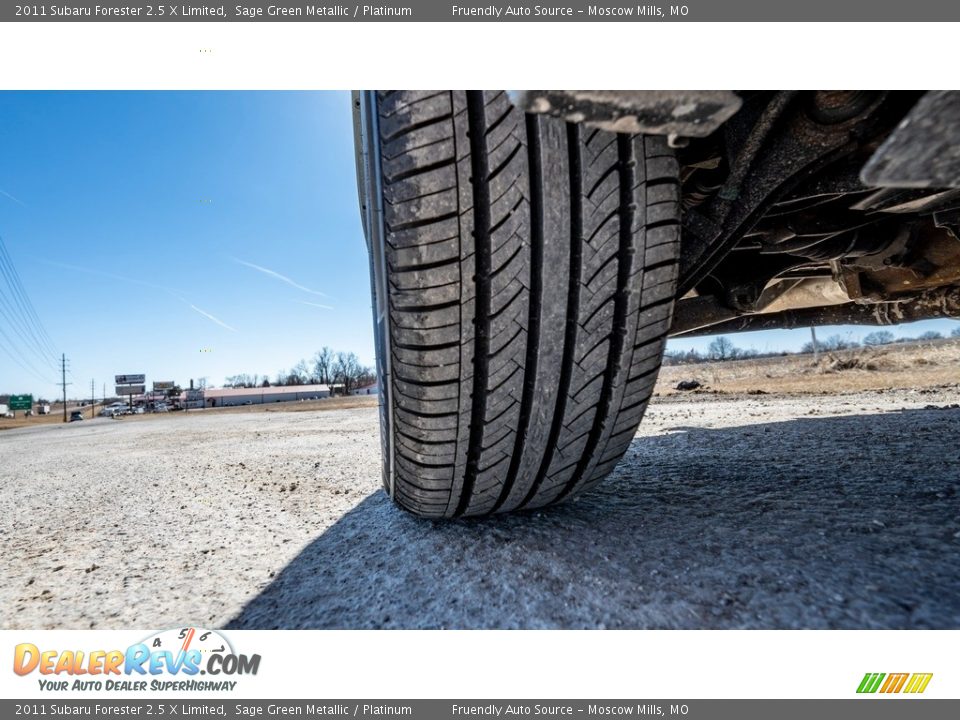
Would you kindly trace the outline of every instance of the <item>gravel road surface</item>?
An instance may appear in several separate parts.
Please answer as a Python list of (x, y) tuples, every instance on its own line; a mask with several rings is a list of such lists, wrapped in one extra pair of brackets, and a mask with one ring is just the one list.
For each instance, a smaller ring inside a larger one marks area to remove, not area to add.
[(377, 418), (375, 407), (321, 412), (197, 413), (126, 421), (100, 420), (0, 432), (0, 555), (3, 568), (0, 623), (5, 628), (163, 628), (187, 623), (244, 628), (466, 627), (493, 628), (960, 628), (960, 387), (918, 391), (885, 391), (822, 397), (692, 395), (655, 401), (624, 461), (598, 490), (562, 507), (521, 515), (442, 524), (419, 520), (395, 508), (380, 490)]

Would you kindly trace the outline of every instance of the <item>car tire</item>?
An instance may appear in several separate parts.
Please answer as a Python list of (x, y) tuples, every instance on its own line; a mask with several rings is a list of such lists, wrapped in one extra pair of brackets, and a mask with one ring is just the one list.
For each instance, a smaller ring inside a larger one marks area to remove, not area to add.
[(677, 160), (663, 137), (611, 133), (517, 110), (504, 92), (400, 91), (358, 94), (361, 197), (372, 258), (379, 373), (381, 378), (384, 485), (398, 504), (418, 516), (439, 519), (544, 507), (591, 488), (610, 472), (628, 448), (650, 398), (663, 355), (677, 284), (680, 206)]

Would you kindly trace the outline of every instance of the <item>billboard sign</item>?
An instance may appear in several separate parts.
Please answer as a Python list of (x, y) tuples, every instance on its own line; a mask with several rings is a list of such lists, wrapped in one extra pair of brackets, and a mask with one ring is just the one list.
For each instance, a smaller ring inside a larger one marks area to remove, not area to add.
[(116, 395), (120, 396), (133, 395), (142, 395), (145, 391), (145, 387), (142, 383), (138, 385), (117, 385), (115, 389)]
[(172, 390), (176, 384), (172, 381), (154, 381), (152, 385), (153, 385), (153, 392)]
[(33, 395), (11, 395), (8, 402), (10, 410), (14, 411), (19, 410), (28, 410), (32, 409), (33, 403)]
[(141, 384), (145, 383), (145, 374), (133, 374), (129, 375), (115, 375), (115, 382), (117, 385), (136, 384)]

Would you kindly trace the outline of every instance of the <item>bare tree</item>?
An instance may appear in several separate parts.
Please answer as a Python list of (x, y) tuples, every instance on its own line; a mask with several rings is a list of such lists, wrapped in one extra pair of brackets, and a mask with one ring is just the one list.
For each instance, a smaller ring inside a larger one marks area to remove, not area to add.
[(249, 388), (256, 387), (257, 383), (256, 376), (251, 377), (250, 375), (244, 373), (233, 376), (229, 376), (225, 378), (225, 387), (242, 388)]
[(345, 353), (341, 352), (337, 354), (333, 372), (335, 382), (340, 383), (344, 386), (344, 391), (347, 395), (357, 384), (358, 379), (363, 371), (363, 367), (354, 353)]
[[(326, 347), (315, 354), (311, 362), (300, 360), (290, 370), (278, 369), (272, 382), (266, 373), (252, 375), (244, 373), (226, 377), (223, 384), (227, 387), (246, 388), (278, 386), (294, 386), (315, 383), (343, 385), (343, 390), (348, 393), (360, 385), (371, 384), (376, 381), (375, 371), (361, 364), (355, 353), (335, 352), (330, 348)], [(200, 380), (205, 383), (206, 378)]]
[(896, 338), (892, 332), (885, 330), (881, 330), (872, 332), (866, 335), (863, 340), (863, 344), (870, 347), (893, 343)]
[(291, 369), (291, 375), (296, 377), (297, 381), (295, 384), (308, 384), (311, 379), (311, 375), (310, 370), (305, 360), (301, 360)]
[(708, 354), (711, 359), (721, 361), (734, 358), (738, 354), (737, 349), (732, 342), (723, 335), (712, 340), (708, 347)]
[(333, 381), (331, 375), (334, 363), (334, 351), (325, 345), (321, 350), (316, 353), (313, 359), (314, 369), (314, 375), (320, 383), (329, 384)]
[(367, 366), (360, 367), (360, 372), (357, 379), (357, 387), (361, 387), (374, 384), (377, 380), (376, 374), (374, 369)]
[[(838, 335), (832, 335), (823, 341), (818, 341), (819, 350), (830, 352), (860, 348), (860, 342)], [(808, 342), (803, 345), (801, 352), (806, 353), (810, 353), (814, 351), (814, 347), (812, 342)]]

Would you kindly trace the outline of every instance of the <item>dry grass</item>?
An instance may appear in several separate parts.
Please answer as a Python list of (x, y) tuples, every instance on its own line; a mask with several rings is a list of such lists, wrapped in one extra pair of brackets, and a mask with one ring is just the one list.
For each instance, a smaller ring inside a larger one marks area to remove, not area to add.
[[(26, 418), (24, 411), (16, 410), (16, 417), (12, 419), (0, 418), (0, 430), (38, 425), (63, 423), (63, 411), (61, 405), (51, 406), (51, 412), (47, 415), (34, 415)], [(67, 411), (67, 417), (73, 410), (82, 410), (85, 421), (91, 418), (91, 410), (90, 405), (82, 406), (78, 404), (68, 402)], [(99, 413), (102, 405), (98, 404), (94, 406), (94, 418)]]
[(655, 391), (661, 395), (676, 394), (676, 384), (684, 380), (697, 380), (704, 386), (696, 392), (743, 393), (797, 393), (816, 394), (899, 388), (925, 388), (960, 383), (960, 339), (908, 343), (827, 353), (822, 353), (817, 363), (810, 354), (779, 357), (663, 367)]

